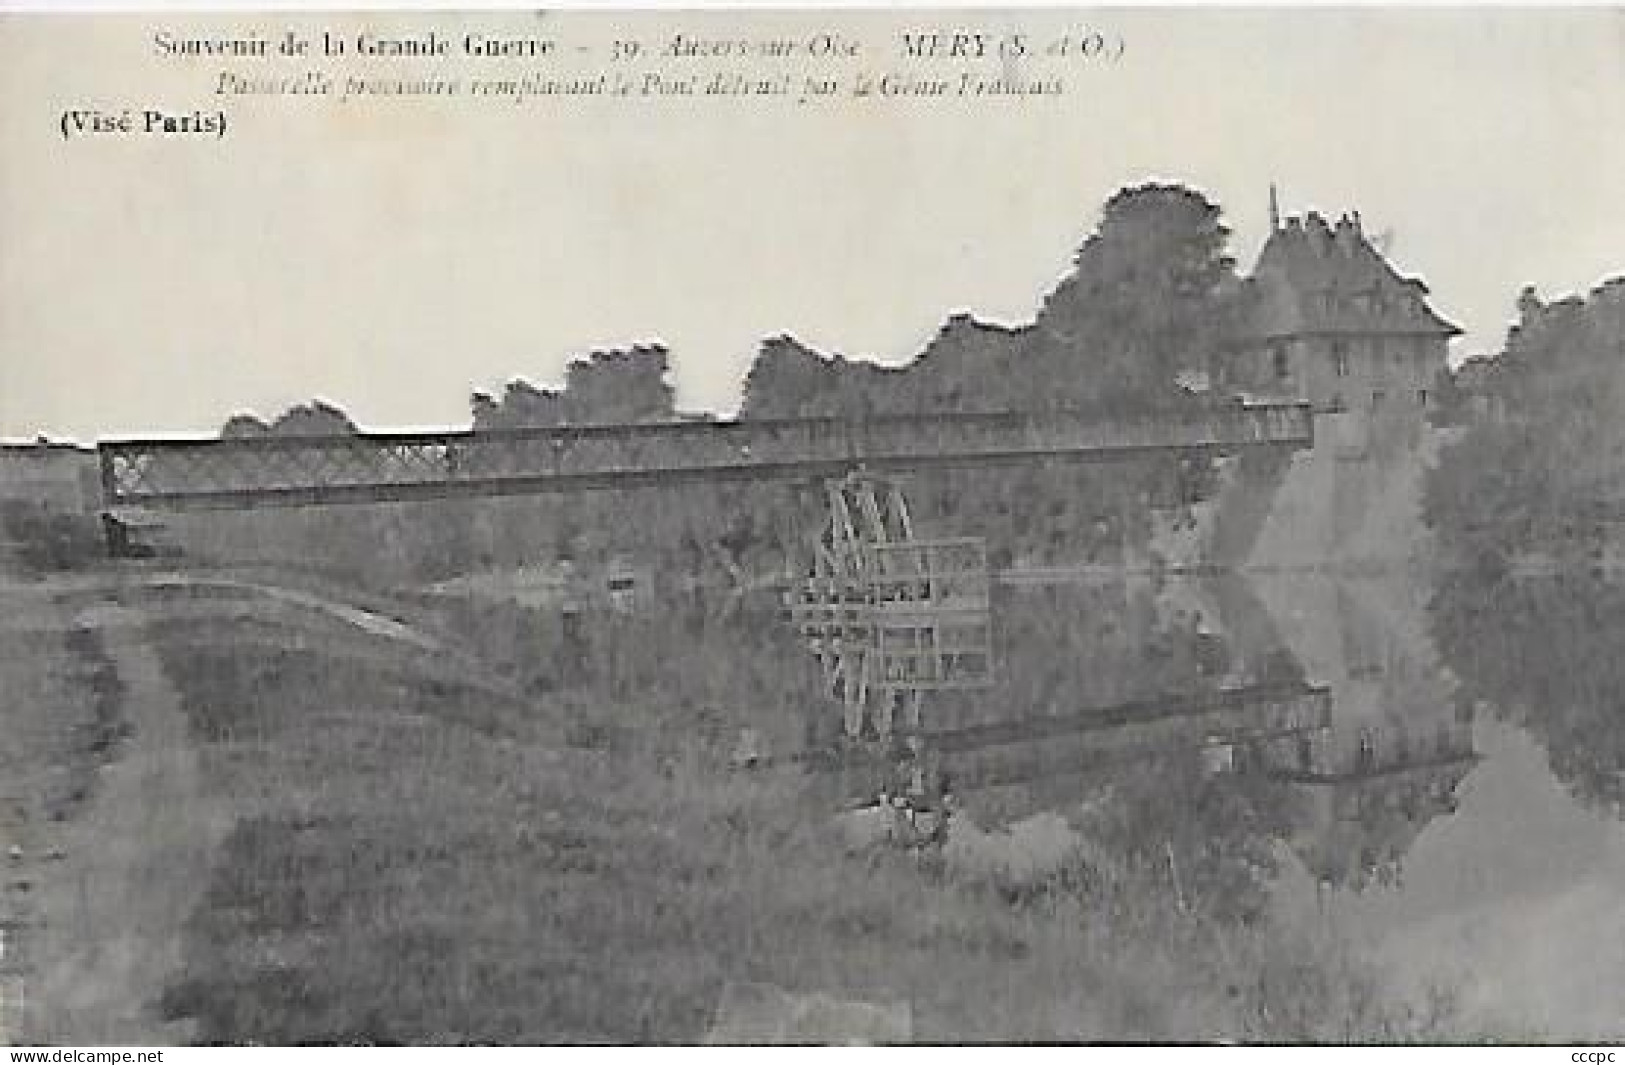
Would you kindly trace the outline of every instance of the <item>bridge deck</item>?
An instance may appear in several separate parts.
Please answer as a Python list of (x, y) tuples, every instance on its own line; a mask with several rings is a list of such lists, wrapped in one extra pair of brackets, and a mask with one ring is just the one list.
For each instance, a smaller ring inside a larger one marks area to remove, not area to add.
[(1196, 413), (1107, 419), (1075, 412), (888, 416), (869, 420), (702, 421), (484, 432), (357, 434), (352, 436), (113, 441), (98, 446), (105, 505), (214, 508), (394, 501), (662, 485), (692, 480), (781, 479), (838, 474), (859, 466), (879, 471), (936, 466), (967, 466), (1059, 456), (1101, 459), (1166, 450), (1221, 450), (1265, 446), (1306, 447), (1312, 444), (1312, 422), (1307, 404), (1224, 408)]

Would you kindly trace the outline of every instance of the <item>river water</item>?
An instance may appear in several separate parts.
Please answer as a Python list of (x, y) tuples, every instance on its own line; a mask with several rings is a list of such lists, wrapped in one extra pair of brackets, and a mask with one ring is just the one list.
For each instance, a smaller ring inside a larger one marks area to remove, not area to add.
[[(1480, 1031), (1505, 1037), (1606, 1038), (1625, 1035), (1625, 822), (1596, 781), (1555, 771), (1563, 747), (1580, 743), (1603, 753), (1597, 764), (1618, 785), (1620, 739), (1625, 693), (1607, 682), (1615, 669), (1606, 637), (1566, 663), (1560, 684), (1539, 676), (1565, 636), (1560, 625), (1544, 627), (1524, 610), (1495, 610), (1490, 602), (1434, 597), (1428, 581), (1394, 576), (1357, 582), (1274, 575), (1252, 581), (1310, 676), (1334, 690), (1334, 729), (1347, 732), (1370, 722), (1400, 728), (1453, 718), (1462, 703), (1472, 704), (1471, 741), (1477, 759), (1453, 787), (1454, 809), (1418, 818), (1400, 842), (1399, 874), (1387, 885), (1319, 887), (1301, 863), (1287, 863), (1276, 885), (1276, 899), (1290, 918), (1335, 924), (1369, 949), (1398, 980), (1416, 987), (1437, 979), (1459, 990), (1462, 1008)], [(1614, 589), (1582, 579), (1550, 592), (1603, 635), (1625, 633)], [(1489, 670), (1470, 660), (1443, 661), (1432, 633), (1445, 626), (1457, 632), (1459, 642), (1513, 659)], [(1509, 624), (1523, 630), (1520, 652), (1506, 651)]]
[[(964, 806), (982, 822), (1060, 811), (1154, 860), (1178, 853), (1180, 891), (1228, 916), (1303, 924), (1341, 936), (1378, 963), (1393, 987), (1423, 997), (1430, 983), (1450, 987), (1469, 1030), (1500, 1038), (1600, 1039), (1625, 1037), (1625, 822), (1620, 816), (1625, 598), (1618, 587), (1581, 578), (1542, 588), (1471, 578), (1445, 595), (1420, 573), (1395, 572), (1355, 579), (1291, 571), (1205, 579), (1009, 578), (996, 582), (992, 597), (993, 675), (985, 687), (927, 695), (921, 708), (927, 733), (1000, 723), (1020, 732), (1034, 722), (1049, 726), (1030, 780), (982, 788), (962, 776)], [(718, 727), (766, 722), (777, 750), (826, 743), (839, 728), (840, 709), (819, 696), (817, 671), (772, 597), (695, 600), (579, 624), (565, 653), (588, 664), (578, 680), (588, 692), (717, 709)], [(1282, 736), (1247, 706), (1247, 693), (1263, 689), (1328, 693), (1330, 719)], [(1169, 714), (1169, 708), (1229, 692), (1231, 707), (1214, 714)], [(1096, 724), (1057, 738), (1055, 722), (1094, 709)], [(797, 720), (773, 725), (764, 707), (795, 707)]]

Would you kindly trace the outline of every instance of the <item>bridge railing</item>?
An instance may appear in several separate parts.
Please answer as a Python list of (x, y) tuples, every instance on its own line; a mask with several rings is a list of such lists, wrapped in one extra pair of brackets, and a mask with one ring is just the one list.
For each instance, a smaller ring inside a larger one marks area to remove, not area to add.
[(868, 420), (701, 421), (492, 431), (107, 442), (99, 446), (104, 501), (109, 505), (219, 506), (330, 503), (628, 486), (697, 477), (778, 477), (833, 472), (865, 464), (895, 468), (1037, 455), (1102, 454), (1146, 449), (1243, 447), (1261, 445), (1307, 446), (1313, 441), (1309, 407), (1296, 405), (1113, 419), (1071, 412), (887, 416)]

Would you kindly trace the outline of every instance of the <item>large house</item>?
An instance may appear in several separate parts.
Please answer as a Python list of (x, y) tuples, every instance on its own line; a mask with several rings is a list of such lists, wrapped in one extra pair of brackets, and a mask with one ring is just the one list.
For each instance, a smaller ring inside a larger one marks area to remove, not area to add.
[(1271, 192), (1271, 231), (1246, 287), (1246, 319), (1216, 376), (1224, 389), (1262, 396), (1306, 400), (1321, 411), (1342, 413), (1340, 429), (1356, 428), (1359, 437), (1413, 440), (1435, 398), (1432, 391), (1445, 364), (1449, 340), (1462, 331), (1428, 306), (1426, 284), (1399, 274), (1365, 235), (1357, 212), (1331, 223), (1317, 213), (1281, 219)]

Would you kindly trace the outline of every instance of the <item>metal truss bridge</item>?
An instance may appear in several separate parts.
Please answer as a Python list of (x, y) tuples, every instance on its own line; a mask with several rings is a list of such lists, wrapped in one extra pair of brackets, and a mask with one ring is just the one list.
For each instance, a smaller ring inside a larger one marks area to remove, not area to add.
[(838, 476), (855, 469), (889, 473), (929, 467), (965, 467), (1055, 457), (1106, 460), (1167, 451), (1223, 452), (1254, 447), (1306, 448), (1313, 444), (1311, 409), (1305, 404), (1242, 406), (1114, 418), (1079, 412), (902, 415), (861, 420), (827, 419), (706, 421), (438, 433), (364, 433), (344, 436), (112, 441), (98, 445), (104, 506), (207, 509), (387, 502), (511, 495), (678, 484), (691, 481), (796, 479)]

